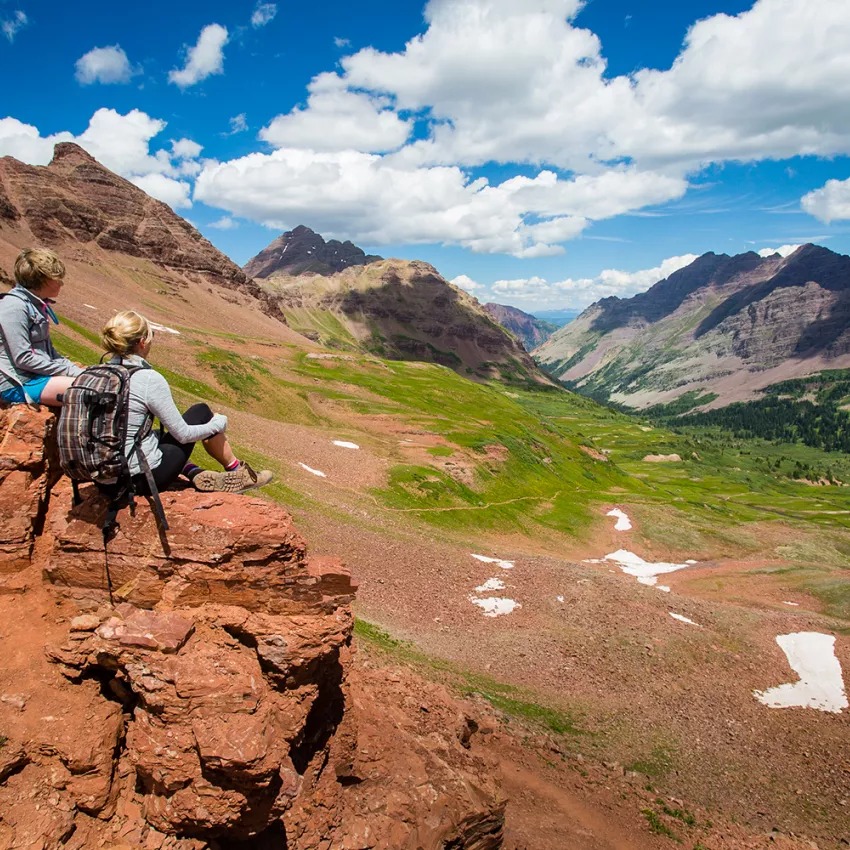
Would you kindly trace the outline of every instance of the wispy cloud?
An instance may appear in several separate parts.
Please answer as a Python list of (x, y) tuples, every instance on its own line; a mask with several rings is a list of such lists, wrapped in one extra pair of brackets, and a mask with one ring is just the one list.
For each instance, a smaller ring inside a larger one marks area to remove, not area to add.
[(2, 20), (0, 27), (9, 42), (13, 42), (18, 32), (29, 24), (28, 16), (21, 10), (16, 10), (11, 18)]
[(255, 29), (263, 27), (273, 20), (277, 13), (277, 5), (274, 3), (258, 3), (251, 17), (251, 24)]

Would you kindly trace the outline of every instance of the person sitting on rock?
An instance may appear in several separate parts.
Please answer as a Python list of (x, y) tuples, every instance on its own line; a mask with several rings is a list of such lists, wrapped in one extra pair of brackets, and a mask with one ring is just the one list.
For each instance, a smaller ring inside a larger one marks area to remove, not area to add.
[(32, 403), (59, 406), (63, 394), (82, 370), (80, 366), (61, 356), (55, 349), (50, 338), (50, 322), (59, 323), (51, 305), (62, 290), (65, 273), (65, 265), (51, 250), (26, 248), (18, 255), (14, 267), (16, 286), (0, 298), (0, 399), (8, 403)]
[[(182, 415), (175, 406), (169, 386), (165, 378), (146, 362), (154, 340), (154, 331), (147, 319), (132, 310), (114, 315), (102, 329), (102, 344), (112, 357), (108, 362), (141, 368), (131, 374), (126, 452), (130, 452), (134, 439), (151, 415), (157, 417), (166, 431), (161, 438), (158, 431), (153, 430), (141, 441), (141, 449), (149, 463), (158, 490), (166, 490), (182, 474), (200, 491), (218, 491), (236, 493), (263, 486), (272, 480), (273, 474), (267, 470), (255, 472), (248, 463), (236, 459), (226, 436), (227, 416), (213, 413), (206, 403), (195, 404)], [(195, 442), (200, 440), (209, 455), (223, 466), (223, 471), (204, 470), (190, 461)], [(130, 457), (130, 469), (138, 492), (146, 493), (148, 488), (137, 457)]]

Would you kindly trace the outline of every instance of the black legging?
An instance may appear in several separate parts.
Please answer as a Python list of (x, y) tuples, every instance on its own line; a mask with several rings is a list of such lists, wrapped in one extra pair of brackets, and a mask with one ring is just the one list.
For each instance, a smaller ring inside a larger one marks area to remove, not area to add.
[[(166, 432), (160, 441), (159, 446), (162, 456), (160, 464), (151, 470), (158, 490), (162, 491), (168, 489), (177, 479), (191, 456), (195, 443), (180, 444), (176, 439)], [(189, 408), (183, 415), (185, 422), (190, 425), (205, 424), (213, 418), (213, 413), (210, 407), (204, 403), (198, 403)], [(134, 482), (137, 492), (142, 495), (148, 494), (148, 486), (144, 474), (137, 474), (134, 478)]]

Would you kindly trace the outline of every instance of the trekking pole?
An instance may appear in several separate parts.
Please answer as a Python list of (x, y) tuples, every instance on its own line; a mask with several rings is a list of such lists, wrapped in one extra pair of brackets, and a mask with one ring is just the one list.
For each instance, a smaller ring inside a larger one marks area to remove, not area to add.
[(110, 606), (114, 607), (113, 591), (108, 561), (107, 545), (108, 539), (108, 532), (105, 528), (103, 536), (104, 540), (104, 561), (108, 592), (109, 596)]

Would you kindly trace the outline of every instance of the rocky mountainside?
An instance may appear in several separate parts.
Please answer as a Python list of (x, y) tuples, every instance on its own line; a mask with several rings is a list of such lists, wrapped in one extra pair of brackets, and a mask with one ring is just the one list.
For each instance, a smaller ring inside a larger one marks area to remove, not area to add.
[(640, 408), (673, 401), (687, 392), (713, 406), (750, 399), (762, 388), (786, 378), (801, 377), (823, 369), (850, 367), (850, 258), (808, 243), (784, 259), (778, 254), (764, 258), (753, 252), (732, 256), (707, 253), (643, 293), (627, 299), (612, 297), (596, 302), (534, 352), (536, 360), (555, 377), (589, 395)]
[(490, 302), (485, 304), (484, 308), (494, 320), (511, 332), (520, 340), (526, 350), (530, 351), (543, 343), (557, 330), (559, 326), (537, 318), (514, 307)]
[(364, 251), (349, 241), (342, 242), (333, 239), (326, 241), (323, 237), (304, 225), (300, 225), (290, 231), (285, 232), (244, 266), (244, 273), (255, 278), (268, 278), (277, 275), (298, 275), (307, 273), (325, 275), (333, 274), (351, 266), (360, 266), (384, 259), (376, 255), (366, 255)]
[(148, 260), (160, 270), (196, 282), (238, 292), (254, 300), (268, 314), (280, 319), (281, 315), (266, 293), (235, 264), (220, 252), (191, 225), (163, 203), (152, 198), (133, 184), (111, 172), (75, 143), (56, 144), (52, 162), (47, 166), (29, 166), (11, 157), (0, 158), (0, 237), (14, 243), (39, 244), (55, 248), (74, 246), (71, 253), (96, 265), (100, 257), (91, 253), (100, 249), (114, 255)]
[(115, 601), (107, 591), (100, 523), (105, 505), (93, 490), (75, 507), (67, 483), (56, 486), (55, 417), (51, 412), (19, 406), (0, 412), (0, 511), (16, 520), (0, 532), (0, 657), (0, 847), (52, 850), (110, 847), (210, 850), (231, 847), (308, 849), (390, 847), (406, 850), (495, 850), (502, 845), (505, 806), (493, 760), (469, 751), (477, 725), (440, 687), (407, 679), (357, 667), (351, 646), (355, 584), (337, 558), (311, 558), (288, 513), (271, 502), (226, 494), (200, 494), (192, 490), (162, 494), (171, 528), (160, 535), (147, 503), (122, 511), (108, 557)]
[(448, 282), (430, 264), (415, 261), (383, 260), (364, 266), (354, 266), (334, 275), (271, 276), (264, 284), (279, 301), (290, 327), (327, 346), (352, 351), (365, 351), (392, 359), (429, 361), (448, 366), (468, 377), (547, 382), (518, 341), (495, 322), (473, 297)]

